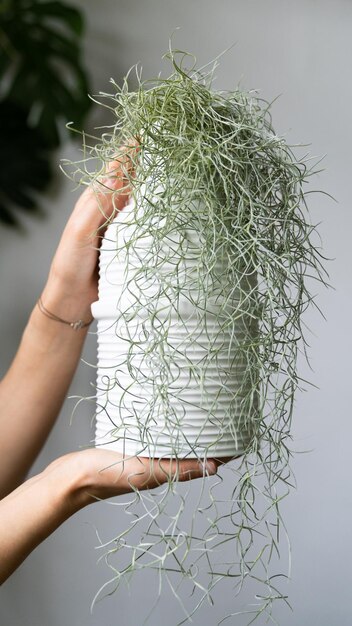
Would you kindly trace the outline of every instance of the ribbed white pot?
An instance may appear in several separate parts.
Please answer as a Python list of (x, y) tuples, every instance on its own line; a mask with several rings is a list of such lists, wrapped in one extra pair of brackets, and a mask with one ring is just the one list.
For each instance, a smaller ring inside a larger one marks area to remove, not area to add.
[[(236, 344), (226, 331), (222, 332), (217, 314), (218, 303), (207, 301), (207, 312), (201, 319), (189, 297), (195, 294), (199, 277), (195, 277), (194, 290), (190, 289), (183, 294), (182, 286), (176, 303), (160, 294), (160, 276), (142, 274), (138, 280), (145, 295), (157, 304), (157, 315), (152, 315), (138, 302), (139, 298), (135, 274), (137, 268), (144, 266), (152, 240), (147, 233), (127, 254), (128, 244), (134, 234), (133, 214), (135, 205), (131, 200), (108, 227), (101, 246), (99, 269), (99, 300), (92, 305), (92, 313), (97, 322), (98, 346), (96, 433), (96, 446), (118, 451), (130, 455), (161, 457), (205, 457), (226, 457), (241, 454), (248, 445), (252, 432), (250, 415), (244, 425), (241, 397), (237, 395), (248, 363), (236, 355)], [(159, 342), (153, 348), (153, 339), (167, 329), (167, 341), (162, 342), (162, 355)], [(191, 231), (188, 239), (195, 244), (194, 250), (200, 249), (196, 231)], [(236, 332), (237, 341), (241, 339), (245, 328), (239, 320)], [(187, 264), (196, 268), (197, 258), (190, 255)], [(211, 340), (213, 358), (209, 359), (209, 336)], [(219, 293), (227, 286), (219, 284)], [(171, 246), (177, 247), (175, 236)], [(164, 266), (173, 267), (172, 260)], [(221, 265), (217, 271), (221, 277)]]

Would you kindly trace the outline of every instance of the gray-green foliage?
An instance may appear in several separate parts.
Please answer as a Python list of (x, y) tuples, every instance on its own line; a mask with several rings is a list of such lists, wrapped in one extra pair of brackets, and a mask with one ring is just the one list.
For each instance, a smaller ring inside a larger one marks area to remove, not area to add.
[[(139, 493), (125, 511), (132, 516), (130, 525), (109, 543), (106, 558), (114, 572), (112, 586), (128, 581), (134, 571), (147, 567), (155, 569), (169, 582), (180, 601), (184, 596), (172, 575), (188, 581), (197, 591), (193, 608), (185, 608), (187, 618), (206, 599), (211, 599), (212, 588), (226, 579), (232, 583), (234, 594), (238, 593), (247, 579), (253, 578), (258, 589), (256, 607), (248, 612), (252, 622), (261, 615), (271, 616), (274, 599), (288, 600), (281, 590), (277, 573), (271, 571), (280, 551), (280, 529), (285, 529), (280, 510), (280, 501), (289, 491), (293, 481), (290, 460), (291, 423), (295, 393), (303, 381), (296, 370), (299, 349), (307, 355), (302, 315), (310, 304), (316, 306), (308, 285), (313, 279), (327, 286), (324, 259), (316, 242), (316, 226), (310, 223), (304, 185), (316, 170), (308, 167), (308, 158), (297, 159), (288, 143), (274, 132), (268, 103), (249, 92), (238, 89), (226, 92), (214, 90), (212, 86), (214, 68), (186, 69), (190, 56), (179, 52), (170, 52), (167, 56), (173, 67), (170, 77), (144, 82), (136, 70), (138, 88), (129, 92), (129, 75), (120, 87), (114, 83), (115, 94), (102, 94), (115, 116), (115, 121), (93, 148), (85, 147), (85, 159), (76, 165), (80, 180), (100, 187), (99, 178), (107, 163), (126, 152), (120, 148), (139, 140), (139, 151), (129, 150), (136, 174), (125, 168), (126, 183), (133, 187), (136, 204), (134, 238), (128, 243), (129, 253), (134, 253), (140, 236), (151, 235), (155, 243), (147, 264), (142, 263), (132, 289), (144, 309), (155, 315), (158, 299), (149, 299), (144, 290), (149, 270), (160, 280), (171, 302), (175, 302), (177, 289), (162, 271), (165, 258), (160, 260), (161, 241), (188, 228), (197, 231), (203, 243), (198, 266), (198, 282), (201, 304), (194, 303), (201, 313), (219, 294), (218, 286), (226, 284), (218, 323), (231, 334), (237, 350), (246, 360), (247, 366), (242, 386), (234, 400), (240, 408), (240, 419), (234, 429), (249, 425), (254, 429), (244, 456), (226, 466), (221, 478), (204, 478), (212, 488), (202, 485), (195, 510), (188, 504), (181, 487), (174, 481), (157, 493)], [(153, 349), (164, 353), (158, 365), (167, 370), (176, 355), (158, 349), (167, 346), (166, 326), (162, 324), (154, 337)], [(247, 329), (244, 338), (236, 343), (235, 330), (240, 318)], [(191, 524), (182, 521), (188, 505), (193, 511)], [(216, 261), (221, 257), (224, 275), (216, 276)], [(169, 518), (168, 510), (171, 493), (174, 499), (174, 514)], [(90, 160), (98, 159), (98, 165), (93, 173), (88, 172)], [(217, 358), (210, 340), (208, 348), (209, 359)], [(134, 507), (142, 506), (143, 515), (133, 517)], [(181, 245), (177, 252), (181, 264), (184, 254)], [(136, 540), (136, 531), (140, 526), (142, 535)], [(167, 376), (161, 390), (167, 392)], [(155, 395), (160, 394), (160, 386), (155, 386)], [(121, 560), (112, 565), (115, 554)]]

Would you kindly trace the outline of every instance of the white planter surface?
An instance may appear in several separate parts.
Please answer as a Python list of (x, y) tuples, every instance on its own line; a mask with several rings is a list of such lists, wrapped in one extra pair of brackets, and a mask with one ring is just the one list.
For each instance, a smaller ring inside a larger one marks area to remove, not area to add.
[[(98, 345), (96, 446), (123, 452), (127, 455), (166, 457), (177, 455), (181, 457), (223, 457), (241, 455), (250, 440), (250, 416), (244, 420), (239, 391), (246, 367), (245, 357), (240, 358), (235, 341), (230, 342), (230, 334), (220, 328), (216, 299), (207, 303), (207, 312), (201, 319), (190, 299), (199, 297), (196, 281), (185, 297), (181, 288), (175, 312), (175, 302), (164, 296), (157, 296), (160, 280), (141, 277), (142, 287), (158, 304), (157, 316), (153, 318), (137, 303), (138, 290), (133, 282), (126, 288), (126, 277), (130, 278), (149, 252), (152, 238), (146, 237), (138, 241), (138, 254), (126, 256), (125, 246), (133, 235), (133, 226), (128, 223), (134, 211), (134, 204), (131, 200), (107, 229), (100, 252), (99, 300), (92, 305), (92, 314), (98, 321)], [(152, 347), (153, 336), (163, 329), (167, 329), (167, 340), (163, 341), (163, 353)], [(244, 336), (243, 322), (239, 322), (236, 331), (236, 342)], [(126, 319), (126, 314), (131, 307), (137, 310), (135, 317)], [(213, 357), (209, 360), (209, 336), (211, 340)], [(171, 269), (171, 277), (174, 273), (171, 262), (162, 268)], [(193, 230), (189, 239), (196, 243), (196, 235)], [(196, 267), (196, 256), (187, 267)], [(221, 263), (214, 268), (221, 277)], [(162, 401), (166, 392), (168, 401)], [(127, 366), (128, 358), (132, 373)], [(161, 393), (154, 394), (158, 387)]]

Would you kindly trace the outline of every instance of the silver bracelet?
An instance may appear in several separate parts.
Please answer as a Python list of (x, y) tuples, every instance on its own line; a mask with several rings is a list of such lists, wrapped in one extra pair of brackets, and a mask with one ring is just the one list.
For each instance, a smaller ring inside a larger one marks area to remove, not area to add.
[(80, 319), (76, 321), (72, 322), (63, 319), (59, 317), (47, 310), (43, 303), (40, 297), (37, 303), (39, 310), (45, 315), (51, 319), (58, 322), (63, 323), (70, 326), (74, 330), (78, 330), (84, 328), (88, 326), (93, 322), (93, 317), (89, 322), (85, 322)]

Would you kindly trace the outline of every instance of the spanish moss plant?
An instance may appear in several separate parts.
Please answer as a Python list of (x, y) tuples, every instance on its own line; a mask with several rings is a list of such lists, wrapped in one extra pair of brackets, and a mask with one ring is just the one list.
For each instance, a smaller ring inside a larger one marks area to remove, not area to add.
[[(116, 302), (116, 317), (108, 332), (119, 337), (126, 347), (109, 366), (97, 385), (97, 418), (102, 411), (111, 416), (110, 441), (126, 443), (126, 432), (134, 432), (137, 442), (136, 455), (153, 456), (153, 438), (158, 429), (156, 414), (162, 413), (164, 431), (169, 433), (170, 444), (165, 453), (168, 458), (209, 457), (224, 433), (216, 418), (226, 394), (226, 434), (243, 443), (237, 447), (241, 456), (226, 463), (216, 476), (181, 485), (175, 478), (154, 491), (136, 492), (124, 502), (115, 503), (125, 508), (123, 526), (109, 542), (100, 541), (103, 556), (114, 574), (97, 595), (130, 584), (135, 573), (145, 569), (156, 574), (158, 599), (168, 588), (182, 606), (182, 616), (176, 619), (178, 626), (192, 620), (192, 616), (204, 602), (214, 605), (213, 588), (220, 587), (233, 595), (233, 613), (224, 616), (214, 606), (211, 622), (220, 624), (242, 613), (248, 624), (262, 616), (276, 623), (272, 609), (276, 600), (289, 604), (283, 582), (290, 574), (277, 573), (284, 540), (286, 559), (291, 549), (279, 505), (295, 483), (291, 472), (291, 430), (295, 393), (304, 386), (296, 367), (300, 351), (309, 359), (302, 315), (310, 305), (317, 307), (307, 282), (314, 280), (327, 286), (323, 255), (315, 242), (317, 227), (309, 222), (305, 183), (317, 171), (307, 165), (309, 158), (297, 158), (286, 140), (274, 133), (268, 102), (245, 90), (218, 91), (213, 88), (215, 63), (201, 68), (187, 67), (191, 55), (170, 51), (166, 56), (173, 68), (170, 77), (144, 81), (136, 69), (137, 87), (129, 91), (130, 72), (120, 87), (112, 81), (115, 93), (101, 95), (114, 120), (94, 146), (85, 145), (84, 158), (75, 164), (80, 182), (102, 188), (101, 176), (110, 161), (126, 156), (126, 146), (139, 144), (138, 151), (127, 147), (133, 167), (124, 168), (125, 185), (132, 189), (133, 204), (127, 216), (129, 237), (122, 237), (117, 216), (115, 230), (108, 229), (110, 249), (114, 251), (112, 263), (122, 259), (127, 268), (122, 290), (111, 288)], [(200, 451), (184, 435), (190, 415), (186, 400), (188, 386), (198, 385), (206, 400), (215, 366), (219, 394), (216, 402), (203, 404), (204, 425), (218, 424), (218, 436)], [(175, 384), (186, 356), (175, 339), (175, 319), (179, 329), (185, 327), (179, 296), (188, 298), (196, 322), (185, 336), (186, 347), (197, 346), (197, 329), (206, 327), (209, 313), (215, 318), (199, 361), (189, 356), (187, 383)], [(138, 427), (132, 430), (123, 411), (127, 394), (134, 394), (135, 415), (129, 416)], [(251, 580), (250, 591), (255, 590), (255, 601), (244, 610), (240, 592)], [(240, 384), (230, 385), (239, 362), (241, 367)], [(120, 422), (113, 417), (113, 410), (119, 411)], [(227, 355), (221, 349), (225, 335)], [(225, 447), (221, 457), (227, 461)]]

